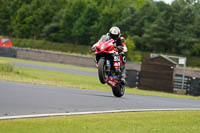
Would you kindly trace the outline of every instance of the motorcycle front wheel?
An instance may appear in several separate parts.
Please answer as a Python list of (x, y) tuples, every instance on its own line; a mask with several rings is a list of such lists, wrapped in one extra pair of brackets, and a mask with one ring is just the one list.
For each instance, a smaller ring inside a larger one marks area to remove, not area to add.
[(106, 65), (105, 60), (106, 62), (105, 58), (101, 58), (98, 63), (98, 73), (99, 79), (102, 84), (105, 84), (107, 80), (106, 69)]
[(112, 87), (112, 91), (114, 96), (118, 97), (122, 97), (124, 95), (125, 91), (125, 86), (123, 85), (118, 85), (118, 87)]

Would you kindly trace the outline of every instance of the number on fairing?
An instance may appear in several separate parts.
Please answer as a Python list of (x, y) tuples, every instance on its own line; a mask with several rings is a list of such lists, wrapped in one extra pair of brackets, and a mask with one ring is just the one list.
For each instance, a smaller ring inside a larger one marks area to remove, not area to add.
[(116, 62), (120, 62), (120, 58), (117, 54), (115, 57), (114, 55), (114, 61)]

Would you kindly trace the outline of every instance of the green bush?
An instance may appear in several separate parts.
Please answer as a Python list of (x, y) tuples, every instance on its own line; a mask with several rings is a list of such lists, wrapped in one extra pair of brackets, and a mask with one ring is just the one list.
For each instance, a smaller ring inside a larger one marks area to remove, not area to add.
[(133, 40), (130, 36), (128, 36), (125, 41), (126, 43), (127, 49), (128, 47), (128, 52), (126, 54), (127, 60), (132, 61), (133, 61), (133, 57), (135, 48), (135, 44)]
[(0, 61), (0, 72), (13, 72), (14, 67), (13, 64), (10, 63), (5, 61)]
[(200, 60), (199, 62), (200, 58), (199, 57), (191, 56), (192, 57), (187, 57), (187, 66), (196, 67), (200, 67)]
[(137, 62), (141, 62), (142, 61), (142, 57), (141, 52), (135, 51), (133, 54), (131, 61)]
[(51, 42), (43, 40), (24, 39), (20, 39), (14, 38), (12, 39), (13, 43), (13, 46), (17, 47), (26, 48), (38, 49), (45, 50), (57, 51), (71, 53), (88, 54), (89, 54), (90, 46), (88, 45), (78, 45), (74, 44), (60, 43)]

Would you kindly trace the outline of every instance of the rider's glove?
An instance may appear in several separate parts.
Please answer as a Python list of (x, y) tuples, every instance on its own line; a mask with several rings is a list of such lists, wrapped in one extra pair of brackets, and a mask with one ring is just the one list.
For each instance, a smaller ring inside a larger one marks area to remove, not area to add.
[(121, 46), (117, 46), (117, 50), (118, 48), (119, 52), (122, 52), (123, 51), (123, 47)]
[(95, 52), (96, 51), (94, 47), (91, 47), (90, 51), (91, 49), (91, 52)]

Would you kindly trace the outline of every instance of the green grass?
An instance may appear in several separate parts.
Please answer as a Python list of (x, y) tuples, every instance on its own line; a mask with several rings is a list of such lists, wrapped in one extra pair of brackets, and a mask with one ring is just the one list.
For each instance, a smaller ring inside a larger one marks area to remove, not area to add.
[(0, 58), (1, 61), (13, 62), (11, 61), (16, 62), (27, 63), (39, 65), (52, 66), (52, 67), (65, 68), (76, 69), (90, 71), (97, 71), (97, 69), (95, 68), (83, 67), (75, 66), (71, 65), (61, 64), (46, 62), (35, 61), (27, 60), (13, 58), (1, 57)]
[(12, 72), (14, 67), (13, 64), (9, 63), (10, 62), (0, 60), (0, 71), (5, 72)]
[(0, 79), (3, 80), (19, 82), (32, 83), (36, 84), (49, 85), (63, 87), (77, 88), (86, 89), (93, 89), (100, 90), (103, 88), (109, 88), (99, 83), (97, 77), (88, 76), (76, 74), (65, 73), (61, 72), (57, 72), (46, 70), (36, 69), (32, 68), (20, 67), (14, 67), (14, 68), (13, 72), (0, 72)]
[[(99, 81), (97, 77), (83, 75), (66, 73), (61, 72), (57, 72), (46, 70), (36, 69), (32, 68), (18, 67), (14, 67), (14, 68), (13, 72), (0, 72), (0, 79), (2, 80), (20, 82), (30, 83), (55, 86), (63, 87), (76, 88), (93, 90), (106, 91), (111, 92), (111, 88), (107, 85), (102, 85)], [(126, 93), (133, 94), (147, 95), (158, 96), (167, 97), (180, 98), (193, 99), (200, 100), (200, 97), (196, 97), (183, 95), (179, 95), (175, 94), (160, 92), (153, 91), (139, 90), (141, 89), (126, 88)]]
[(73, 116), (55, 117), (41, 118), (27, 119), (5, 120), (0, 121), (0, 132), (3, 133), (199, 133), (200, 129), (200, 111), (164, 111), (162, 112), (148, 112), (126, 113), (103, 114), (93, 115), (81, 115)]
[(126, 91), (126, 93), (133, 94), (142, 95), (157, 96), (163, 97), (178, 98), (191, 99), (196, 100), (200, 100), (200, 97), (191, 96), (187, 95), (182, 95), (173, 93), (169, 93), (156, 91), (143, 90), (134, 88), (127, 88)]

